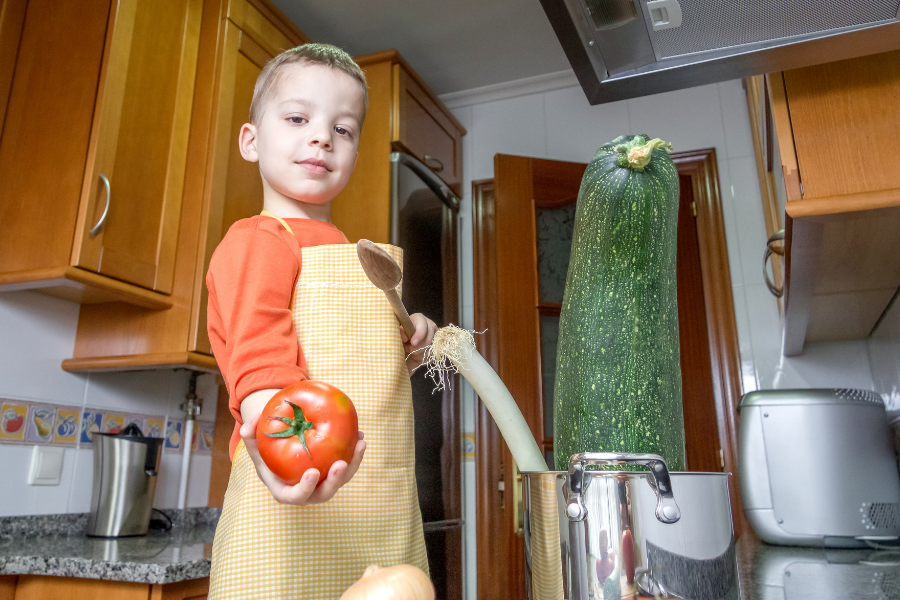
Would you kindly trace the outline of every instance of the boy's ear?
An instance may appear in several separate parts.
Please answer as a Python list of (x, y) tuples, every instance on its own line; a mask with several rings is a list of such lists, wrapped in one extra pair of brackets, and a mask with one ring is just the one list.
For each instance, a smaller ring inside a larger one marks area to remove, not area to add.
[(257, 127), (249, 123), (246, 123), (242, 125), (239, 135), (239, 147), (242, 157), (249, 162), (258, 162), (259, 158), (256, 146), (257, 138)]

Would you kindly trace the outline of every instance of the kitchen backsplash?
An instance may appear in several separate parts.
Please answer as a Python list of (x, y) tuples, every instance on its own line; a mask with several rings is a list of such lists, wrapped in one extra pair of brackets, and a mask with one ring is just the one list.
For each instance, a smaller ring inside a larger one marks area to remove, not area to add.
[[(89, 511), (93, 472), (92, 431), (114, 431), (132, 421), (137, 423), (146, 434), (166, 438), (154, 503), (159, 509), (176, 507), (184, 441), (184, 414), (179, 408), (188, 390), (189, 372), (171, 370), (91, 374), (87, 375), (67, 373), (60, 368), (61, 361), (72, 356), (79, 309), (77, 304), (31, 292), (0, 293), (0, 416), (0, 512), (1, 516)], [(198, 377), (197, 393), (204, 401), (196, 430), (187, 501), (188, 506), (206, 506), (210, 476), (212, 435), (215, 416), (217, 389), (214, 375)], [(64, 446), (63, 472), (59, 486), (29, 486), (27, 481), (32, 449), (37, 444)]]
[[(0, 443), (22, 443), (86, 448), (93, 446), (95, 432), (116, 434), (131, 424), (135, 424), (146, 437), (165, 438), (164, 452), (181, 452), (185, 446), (183, 436), (185, 421), (169, 419), (164, 415), (123, 414), (119, 412), (88, 407), (83, 410), (73, 410), (73, 407), (2, 399), (0, 403)], [(212, 452), (214, 429), (214, 423), (202, 422), (193, 432), (192, 451), (207, 454)]]

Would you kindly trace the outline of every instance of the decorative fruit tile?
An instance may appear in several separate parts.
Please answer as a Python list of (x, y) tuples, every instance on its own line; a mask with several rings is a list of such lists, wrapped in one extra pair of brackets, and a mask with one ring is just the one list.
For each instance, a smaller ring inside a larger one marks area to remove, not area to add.
[(73, 445), (78, 442), (80, 410), (72, 410), (62, 407), (57, 407), (53, 435), (54, 437), (53, 441), (57, 444)]
[(144, 435), (148, 437), (159, 438), (163, 437), (165, 426), (165, 417), (147, 417), (145, 421), (146, 427), (144, 430)]
[(198, 427), (199, 435), (195, 429), (195, 444), (192, 448), (199, 453), (211, 453), (213, 448), (215, 427), (214, 423), (200, 423)]
[(183, 447), (183, 422), (168, 421), (166, 424), (166, 431), (164, 447), (167, 451), (176, 452), (180, 452)]
[(116, 414), (106, 413), (103, 417), (100, 431), (103, 433), (118, 434), (124, 428), (125, 420), (125, 415), (121, 414)]
[(148, 417), (141, 415), (127, 415), (124, 420), (123, 429), (127, 427), (132, 424), (136, 425), (140, 430), (142, 434), (146, 436), (146, 422)]
[(0, 440), (9, 441), (23, 441), (25, 435), (29, 404), (24, 402), (20, 402), (4, 401), (0, 407)]
[(87, 410), (82, 413), (80, 433), (79, 439), (81, 446), (91, 446), (93, 443), (93, 434), (100, 431), (103, 420), (103, 414), (92, 410)]
[(26, 435), (25, 437), (27, 442), (44, 444), (53, 442), (53, 433), (56, 411), (54, 406), (42, 404), (30, 404), (26, 427)]
[[(87, 408), (83, 410), (75, 407), (24, 401), (0, 400), (0, 443), (21, 443), (66, 445), (71, 446), (79, 443), (83, 447), (92, 447), (94, 432), (118, 433), (131, 422), (139, 426), (144, 436), (162, 438), (166, 428), (166, 417), (135, 414), (109, 413), (96, 409)], [(179, 452), (182, 447), (180, 439), (184, 424), (178, 424), (173, 433), (174, 447), (167, 442), (166, 447)]]

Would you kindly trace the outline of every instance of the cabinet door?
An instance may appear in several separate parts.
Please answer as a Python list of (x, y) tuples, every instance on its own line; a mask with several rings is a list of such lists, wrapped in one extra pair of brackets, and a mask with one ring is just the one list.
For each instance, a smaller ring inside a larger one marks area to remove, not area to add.
[(111, 17), (92, 139), (83, 185), (80, 217), (73, 258), (79, 267), (165, 293), (171, 292), (199, 38), (202, 0), (170, 0), (162, 3), (149, 0), (119, 0)]
[(393, 64), (394, 109), (394, 129), (391, 142), (399, 144), (402, 149), (413, 155), (425, 164), (458, 193), (461, 180), (461, 135), (451, 120), (440, 109), (430, 96), (400, 64)]
[[(225, 48), (220, 84), (218, 114), (212, 161), (209, 217), (207, 223), (205, 260), (202, 272), (205, 276), (212, 253), (234, 222), (261, 213), (263, 206), (263, 189), (257, 164), (245, 161), (239, 153), (238, 137), (241, 126), (249, 120), (249, 111), (256, 80), (266, 62), (273, 56), (246, 33), (230, 21), (226, 21)], [(212, 353), (206, 330), (206, 310), (208, 295), (204, 277), (198, 309), (198, 323), (193, 351)]]
[(0, 132), (2, 130), (15, 67), (16, 59), (22, 32), (27, 4), (26, 0), (0, 0)]
[(70, 266), (80, 195), (91, 130), (111, 0), (80, 0), (76, 2), (59, 2), (55, 0), (29, 0), (24, 15), (25, 1), (3, 0), (0, 16), (0, 74), (8, 86), (0, 142), (0, 219), (4, 230), (0, 240), (0, 273), (35, 271)]

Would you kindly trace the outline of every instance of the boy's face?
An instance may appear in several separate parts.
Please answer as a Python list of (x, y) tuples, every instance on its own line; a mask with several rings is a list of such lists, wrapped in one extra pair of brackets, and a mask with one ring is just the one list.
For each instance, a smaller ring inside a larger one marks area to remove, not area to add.
[(286, 67), (274, 93), (264, 108), (262, 116), (256, 125), (245, 124), (241, 130), (240, 143), (242, 156), (249, 161), (258, 162), (266, 194), (273, 193), (305, 203), (320, 205), (329, 202), (344, 188), (355, 166), (363, 113), (363, 95), (359, 82), (344, 72), (321, 65), (296, 64)]

